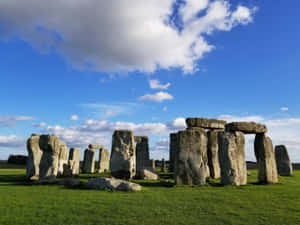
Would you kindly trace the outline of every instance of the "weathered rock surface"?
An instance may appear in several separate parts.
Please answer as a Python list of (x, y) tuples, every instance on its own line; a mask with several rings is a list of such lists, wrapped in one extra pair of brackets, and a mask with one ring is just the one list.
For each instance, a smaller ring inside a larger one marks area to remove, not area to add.
[(137, 174), (137, 178), (139, 179), (150, 180), (157, 180), (159, 179), (159, 175), (151, 168), (146, 168), (139, 170)]
[(86, 149), (84, 153), (83, 171), (83, 173), (94, 173), (95, 167), (95, 150), (93, 149)]
[(177, 133), (171, 133), (170, 135), (169, 152), (169, 159), (170, 163), (169, 166), (169, 170), (170, 172), (174, 172), (174, 165), (177, 145)]
[(69, 151), (65, 142), (61, 141), (60, 142), (59, 149), (60, 147), (59, 154), (58, 171), (58, 175), (63, 175), (65, 166), (63, 165), (68, 165)]
[(88, 148), (91, 149), (104, 149), (104, 146), (102, 145), (97, 145), (89, 144)]
[(166, 172), (167, 170), (166, 162), (165, 159), (162, 159), (161, 164), (161, 172)]
[(254, 145), (255, 151), (255, 155), (257, 160), (258, 170), (258, 178), (259, 182), (264, 183), (277, 183), (278, 181), (278, 176), (276, 163), (275, 159), (275, 155), (272, 142), (271, 139), (264, 134), (263, 133), (261, 134), (256, 134)]
[(190, 129), (192, 130), (187, 130), (178, 132), (177, 137), (177, 142), (178, 144), (175, 158), (176, 160), (174, 165), (175, 167), (175, 171), (174, 175), (176, 184), (197, 185), (202, 185), (206, 183), (207, 169), (207, 136), (205, 130), (201, 129), (194, 129), (196, 130)]
[(109, 159), (109, 154), (108, 150), (107, 150), (103, 148), (102, 147), (99, 151), (99, 160), (98, 169), (98, 173), (102, 173), (108, 171), (109, 169), (109, 163), (110, 157)]
[(133, 178), (136, 174), (136, 152), (134, 140), (134, 135), (132, 131), (126, 130), (116, 130), (113, 135), (112, 142), (112, 148), (110, 162), (110, 167), (111, 175), (114, 177), (124, 179), (128, 179)]
[(69, 158), (69, 168), (71, 169), (72, 173), (72, 175), (79, 175), (80, 169), (80, 149), (76, 148), (72, 148), (70, 149)]
[(32, 177), (39, 177), (39, 171), (40, 163), (43, 151), (40, 149), (39, 143), (40, 135), (33, 134), (28, 140), (27, 143), (28, 158), (27, 162), (27, 166), (26, 175), (27, 179), (29, 179)]
[(292, 164), (290, 160), (288, 152), (286, 146), (282, 145), (280, 145), (275, 147), (275, 155), (277, 167), (278, 172), (280, 176), (291, 176), (293, 172)]
[(244, 152), (245, 138), (242, 132), (218, 132), (219, 156), (219, 160), (221, 172), (221, 183), (224, 185), (243, 185), (247, 184), (247, 171), (245, 159), (245, 150)]
[(146, 136), (136, 136), (134, 137), (136, 144), (136, 170), (137, 172), (140, 170), (150, 166), (149, 163), (150, 159), (149, 154), (149, 150), (148, 137)]
[(85, 184), (85, 188), (90, 189), (103, 190), (122, 191), (139, 191), (143, 188), (138, 184), (134, 183), (118, 179), (112, 178), (95, 178), (90, 180)]
[(153, 160), (152, 158), (151, 163), (152, 169), (155, 170), (156, 166), (154, 158)]
[(218, 131), (209, 131), (207, 132), (208, 140), (208, 146), (207, 150), (209, 171), (212, 178), (220, 178), (221, 174), (220, 169), (218, 151), (219, 151), (218, 140)]
[(265, 133), (267, 132), (267, 128), (265, 125), (256, 123), (254, 122), (233, 122), (226, 125), (226, 131), (233, 132), (238, 131), (242, 132), (246, 134), (254, 134)]
[(202, 118), (188, 118), (187, 117), (186, 122), (188, 128), (194, 127), (198, 127), (206, 129), (224, 129), (227, 122), (223, 120), (212, 119)]
[(57, 176), (58, 171), (58, 167), (60, 148), (60, 142), (58, 137), (54, 135), (41, 135), (39, 141), (40, 149), (43, 151), (42, 156), (40, 164), (40, 173), (39, 175), (40, 179), (44, 179), (44, 178), (53, 176)]

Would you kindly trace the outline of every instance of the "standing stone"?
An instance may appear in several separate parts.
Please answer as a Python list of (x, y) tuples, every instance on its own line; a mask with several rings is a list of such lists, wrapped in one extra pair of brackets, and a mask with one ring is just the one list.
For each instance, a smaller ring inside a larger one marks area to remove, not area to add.
[(219, 132), (218, 135), (219, 156), (219, 160), (221, 172), (221, 183), (224, 185), (243, 185), (247, 184), (247, 171), (245, 159), (245, 150), (244, 152), (245, 138), (243, 132)]
[(27, 162), (27, 166), (26, 175), (27, 179), (30, 179), (31, 177), (35, 177), (35, 179), (38, 179), (39, 175), (39, 171), (40, 163), (42, 155), (42, 151), (39, 146), (39, 143), (40, 135), (36, 134), (32, 134), (32, 136), (28, 139), (27, 144), (28, 158)]
[(293, 172), (292, 164), (290, 160), (286, 146), (282, 145), (280, 145), (275, 147), (275, 153), (277, 168), (278, 172), (280, 176), (291, 176)]
[(109, 169), (109, 154), (108, 150), (107, 150), (103, 148), (102, 147), (99, 151), (99, 164), (98, 173), (100, 173), (107, 172)]
[(132, 131), (126, 130), (116, 130), (113, 135), (112, 142), (112, 148), (110, 162), (110, 167), (111, 175), (114, 177), (122, 179), (129, 179), (134, 177), (136, 173), (136, 151), (134, 143), (134, 135)]
[(60, 148), (60, 142), (58, 137), (54, 135), (41, 135), (40, 138), (39, 142), (40, 148), (43, 152), (40, 164), (40, 179), (57, 176), (58, 171), (58, 167)]
[(80, 169), (80, 149), (76, 148), (72, 148), (70, 149), (69, 160), (69, 166), (72, 171), (72, 175), (79, 175)]
[(152, 164), (152, 169), (155, 170), (156, 168), (155, 160), (153, 159), (151, 160)]
[(210, 175), (213, 178), (220, 178), (221, 175), (219, 161), (218, 152), (219, 148), (218, 143), (218, 135), (219, 131), (216, 131), (212, 130), (207, 132), (208, 140), (208, 147), (207, 151), (208, 159), (208, 163)]
[(68, 158), (69, 153), (66, 143), (62, 141), (60, 141), (60, 148), (59, 146), (60, 150), (59, 154), (58, 171), (58, 175), (63, 175), (64, 169), (65, 168), (64, 165), (68, 165)]
[(161, 172), (166, 172), (167, 171), (166, 162), (164, 158), (163, 158), (161, 162)]
[(139, 171), (146, 168), (150, 166), (149, 163), (150, 158), (149, 154), (149, 150), (148, 137), (146, 136), (135, 136), (136, 146), (136, 170), (138, 174), (139, 172)]
[(83, 171), (83, 173), (94, 173), (95, 165), (95, 150), (93, 149), (86, 149), (84, 153)]
[(264, 134), (262, 133), (260, 134), (256, 134), (254, 145), (255, 149), (255, 155), (257, 160), (258, 168), (258, 178), (259, 182), (264, 183), (277, 183), (278, 181), (278, 176), (276, 163), (275, 159), (275, 155), (271, 139)]
[(175, 158), (176, 160), (174, 165), (175, 167), (175, 171), (174, 175), (176, 184), (197, 185), (202, 185), (206, 183), (207, 167), (207, 136), (205, 130), (201, 128), (195, 129), (190, 129), (183, 131), (178, 132), (177, 137), (178, 144)]
[(170, 172), (174, 172), (174, 165), (176, 152), (177, 144), (177, 133), (171, 133), (170, 135), (169, 152), (169, 159), (170, 163), (169, 166), (169, 170)]

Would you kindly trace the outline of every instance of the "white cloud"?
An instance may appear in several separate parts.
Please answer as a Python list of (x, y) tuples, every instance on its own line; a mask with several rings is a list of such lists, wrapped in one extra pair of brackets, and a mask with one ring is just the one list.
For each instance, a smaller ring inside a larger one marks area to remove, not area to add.
[(74, 115), (70, 116), (69, 120), (76, 121), (79, 119), (78, 115)]
[(32, 124), (32, 126), (37, 128), (40, 127), (45, 127), (46, 125), (47, 124), (43, 122), (39, 122), (41, 123)]
[(290, 109), (287, 107), (281, 107), (280, 110), (283, 111), (288, 111)]
[(143, 96), (139, 97), (139, 100), (144, 101), (149, 101), (162, 102), (166, 100), (172, 100), (175, 98), (172, 95), (166, 92), (158, 92), (154, 94), (146, 94)]
[(0, 136), (0, 147), (10, 148), (25, 147), (26, 147), (26, 139), (22, 137), (18, 137), (14, 135), (9, 135), (11, 136)]
[(163, 107), (163, 111), (167, 111), (167, 107), (165, 107), (167, 106)]
[(149, 84), (151, 89), (154, 89), (167, 90), (168, 88), (171, 84), (169, 82), (165, 84), (161, 84), (159, 80), (149, 80)]
[(15, 126), (17, 122), (26, 121), (31, 121), (35, 119), (33, 117), (23, 116), (0, 116), (0, 128), (1, 126), (4, 127), (13, 127)]
[(115, 72), (124, 71), (138, 71), (152, 72), (159, 68), (168, 69), (175, 67), (182, 68), (185, 73), (193, 72), (196, 68), (196, 63), (204, 54), (213, 50), (214, 46), (208, 43), (204, 36), (218, 30), (228, 31), (239, 24), (244, 25), (251, 23), (254, 10), (243, 6), (232, 8), (227, 0), (184, 0), (183, 4), (179, 4), (179, 12), (177, 16), (182, 23), (180, 27), (175, 25), (173, 19), (175, 0), (109, 0), (71, 0), (54, 0), (50, 1), (30, 0), (0, 0), (0, 21), (1, 25), (0, 40), (7, 40), (18, 37), (44, 52), (53, 50), (61, 55), (76, 68)]
[(265, 120), (264, 117), (260, 116), (241, 116), (225, 115), (221, 115), (217, 118), (221, 120), (226, 120), (228, 122), (236, 122), (240, 121), (251, 122), (258, 122), (258, 123), (263, 121)]

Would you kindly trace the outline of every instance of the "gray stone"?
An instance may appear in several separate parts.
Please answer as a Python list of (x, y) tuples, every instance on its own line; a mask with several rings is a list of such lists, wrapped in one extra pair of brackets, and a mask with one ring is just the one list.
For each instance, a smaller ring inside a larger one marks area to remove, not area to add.
[(153, 159), (152, 158), (151, 163), (152, 169), (155, 170), (156, 168), (155, 160)]
[(137, 177), (138, 179), (151, 180), (158, 180), (159, 178), (159, 176), (156, 171), (155, 171), (151, 168), (146, 168), (139, 170), (137, 173)]
[(43, 153), (39, 146), (39, 142), (40, 136), (34, 134), (28, 139), (27, 144), (28, 158), (27, 162), (27, 166), (26, 175), (27, 179), (31, 179), (31, 177), (34, 177), (34, 179), (38, 179), (39, 175), (39, 170), (41, 158)]
[(65, 142), (61, 141), (60, 142), (59, 149), (60, 147), (59, 154), (58, 171), (58, 175), (63, 175), (64, 173), (64, 168), (67, 168), (63, 165), (68, 165), (69, 151)]
[(226, 131), (233, 132), (238, 131), (242, 132), (246, 134), (254, 134), (265, 133), (267, 132), (267, 128), (265, 125), (256, 123), (254, 122), (233, 122), (226, 125)]
[(104, 146), (102, 145), (97, 145), (89, 144), (88, 148), (91, 149), (104, 149)]
[(227, 122), (223, 120), (212, 119), (202, 118), (188, 118), (187, 117), (186, 122), (188, 128), (194, 127), (198, 127), (206, 129), (224, 129)]
[(139, 191), (143, 188), (138, 184), (134, 183), (118, 179), (112, 178), (95, 178), (90, 180), (83, 186), (88, 189), (104, 190), (121, 191)]
[(187, 130), (178, 132), (177, 136), (177, 140), (178, 144), (175, 158), (176, 160), (174, 166), (175, 171), (174, 175), (175, 179), (175, 183), (181, 185), (181, 184), (190, 185), (202, 185), (206, 183), (207, 169), (207, 137), (206, 133), (204, 129), (194, 129), (196, 130), (190, 129), (192, 130)]
[(278, 181), (278, 176), (276, 163), (275, 159), (275, 155), (271, 139), (264, 134), (263, 133), (261, 134), (256, 134), (254, 145), (255, 151), (255, 155), (257, 160), (258, 170), (258, 179), (260, 183), (277, 183)]
[(136, 151), (134, 143), (134, 135), (132, 131), (126, 130), (116, 130), (113, 135), (112, 142), (112, 148), (110, 160), (110, 168), (111, 174), (113, 177), (125, 179), (129, 179), (134, 177), (136, 173)]
[(94, 173), (95, 167), (95, 150), (93, 149), (86, 149), (84, 153), (83, 171), (83, 173)]
[(99, 151), (99, 158), (98, 173), (100, 173), (107, 172), (109, 169), (109, 163), (110, 157), (109, 159), (109, 154), (108, 150), (107, 150), (103, 148), (102, 147)]
[(149, 167), (149, 161), (150, 159), (149, 154), (149, 150), (148, 137), (146, 136), (135, 136), (136, 148), (136, 169), (137, 173), (138, 171), (147, 167)]
[(209, 131), (207, 132), (208, 140), (208, 147), (207, 151), (208, 159), (208, 163), (210, 175), (213, 178), (220, 178), (221, 174), (220, 169), (218, 152), (219, 148), (218, 143), (218, 132), (220, 131)]
[(177, 145), (177, 133), (171, 133), (170, 135), (169, 152), (169, 159), (170, 163), (169, 166), (169, 170), (170, 172), (174, 172), (174, 165)]
[(39, 175), (40, 179), (44, 179), (44, 178), (53, 176), (57, 176), (58, 171), (58, 167), (60, 148), (60, 142), (58, 137), (54, 135), (41, 135), (40, 138), (39, 142), (40, 148), (43, 152), (40, 164), (40, 173)]
[(278, 172), (280, 176), (292, 176), (293, 171), (292, 164), (290, 160), (288, 152), (286, 146), (282, 145), (280, 145), (275, 147), (275, 153), (277, 168)]
[(218, 132), (219, 156), (219, 160), (221, 172), (221, 183), (224, 185), (234, 185), (238, 186), (247, 184), (247, 171), (245, 159), (245, 150), (244, 152), (245, 138), (243, 132)]
[(161, 164), (161, 172), (166, 172), (167, 170), (166, 162), (165, 159), (162, 159)]
[(70, 149), (69, 158), (69, 166), (72, 171), (72, 175), (79, 175), (80, 169), (80, 149), (76, 148), (72, 148)]
[(56, 184), (58, 185), (62, 185), (70, 187), (75, 187), (80, 186), (81, 182), (80, 183), (80, 179), (69, 178), (65, 178), (65, 179), (57, 181)]

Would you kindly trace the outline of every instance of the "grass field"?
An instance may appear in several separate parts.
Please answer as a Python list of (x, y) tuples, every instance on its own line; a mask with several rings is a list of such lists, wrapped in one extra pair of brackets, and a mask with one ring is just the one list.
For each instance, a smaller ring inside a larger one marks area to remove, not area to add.
[[(143, 187), (142, 192), (117, 192), (76, 189), (70, 189), (62, 186), (50, 185), (44, 185), (32, 186), (24, 181), (25, 169), (5, 169), (3, 165), (0, 169), (0, 225), (14, 225), (23, 224), (29, 225), (37, 224), (42, 225), (79, 224), (83, 225), (98, 224), (149, 224), (153, 225), (160, 224), (238, 224), (276, 224), (280, 225), (287, 224), (300, 224), (300, 171), (295, 171), (294, 177), (280, 177), (280, 183), (275, 185), (259, 185), (255, 183), (257, 174), (253, 169), (249, 178), (249, 185), (240, 187), (222, 187), (217, 180), (212, 180), (209, 185), (202, 187), (173, 187), (173, 182), (170, 178), (171, 174), (161, 174), (164, 179), (160, 181), (138, 181)], [(79, 177), (84, 183), (91, 177), (95, 177), (100, 175), (83, 175)]]

